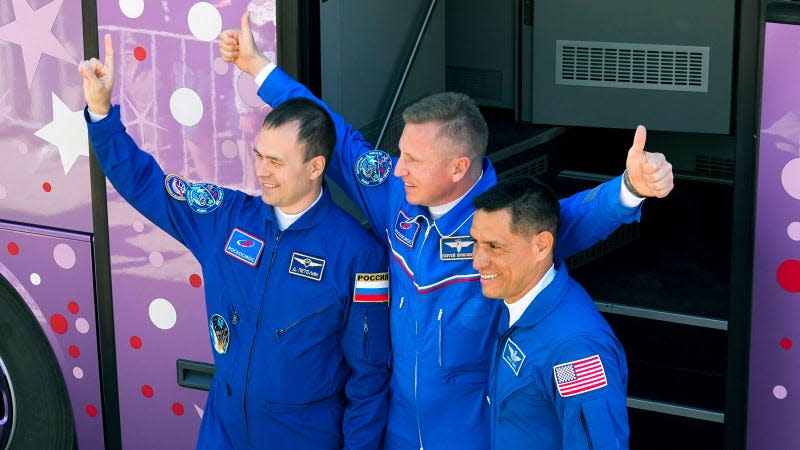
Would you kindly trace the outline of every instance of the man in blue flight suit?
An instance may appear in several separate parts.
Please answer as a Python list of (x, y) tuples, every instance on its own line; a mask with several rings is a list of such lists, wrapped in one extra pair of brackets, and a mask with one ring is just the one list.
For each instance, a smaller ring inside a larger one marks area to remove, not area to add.
[(545, 185), (531, 178), (518, 178), (500, 182), (472, 200), (475, 210), (470, 235), (474, 241), (473, 266), (480, 274), (483, 295), (489, 298), (503, 299), (504, 305), (498, 328), (499, 338), (491, 371), (487, 400), (490, 405), (492, 420), (491, 436), (493, 449), (554, 449), (585, 450), (627, 449), (629, 435), (626, 407), (627, 371), (625, 353), (610, 327), (599, 313), (588, 294), (568, 274), (564, 264), (554, 263), (553, 256), (559, 222), (559, 201)]
[(388, 277), (385, 251), (357, 222), (333, 204), (322, 178), (335, 142), (335, 131), (329, 115), (316, 103), (303, 99), (284, 103), (268, 115), (254, 145), (256, 173), (263, 186), (261, 198), (206, 183), (189, 183), (174, 175), (165, 175), (152, 157), (138, 148), (121, 124), (119, 108), (110, 105), (114, 74), (111, 36), (105, 36), (105, 64), (95, 59), (82, 62), (78, 68), (83, 78), (90, 138), (102, 168), (115, 187), (135, 208), (190, 249), (203, 267), (207, 313), (216, 369), (202, 421), (197, 449), (380, 449), (387, 416), (388, 367), (390, 358), (388, 330)]
[[(473, 212), (472, 199), (496, 183), (496, 173), (485, 154), (489, 129), (474, 102), (463, 94), (442, 93), (421, 100), (405, 109), (399, 159), (373, 147), (340, 116), (329, 110), (336, 126), (337, 142), (328, 174), (358, 203), (378, 235), (385, 238), (390, 254), (389, 269), (391, 281), (390, 325), (393, 360), (390, 386), (386, 449), (484, 449), (489, 448), (489, 412), (485, 396), (501, 304), (487, 300), (481, 293), (478, 274), (472, 267), (472, 242), (469, 233)], [(628, 155), (625, 174), (594, 189), (563, 200), (557, 261), (601, 241), (620, 224), (638, 220), (642, 196), (666, 196), (672, 188), (672, 168), (662, 154), (644, 152), (645, 130), (640, 126)], [(274, 107), (296, 97), (310, 98), (322, 103), (257, 50), (245, 12), (240, 30), (225, 30), (220, 37), (220, 56), (255, 78), (262, 99)]]

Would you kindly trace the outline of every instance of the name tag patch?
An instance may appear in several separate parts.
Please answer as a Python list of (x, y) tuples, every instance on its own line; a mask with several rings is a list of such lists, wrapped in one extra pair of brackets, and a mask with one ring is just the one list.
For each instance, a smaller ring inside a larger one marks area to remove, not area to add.
[(394, 229), (395, 237), (402, 243), (410, 248), (413, 248), (418, 234), (420, 230), (420, 223), (415, 220), (413, 220), (400, 209), (396, 218)]
[(257, 265), (264, 247), (264, 241), (238, 228), (234, 228), (231, 233), (225, 247), (225, 253), (232, 257), (253, 267)]
[(385, 182), (391, 172), (392, 166), (391, 157), (385, 152), (381, 150), (372, 150), (363, 154), (357, 159), (354, 169), (358, 180), (361, 184), (369, 187), (379, 185)]
[(502, 359), (507, 363), (517, 377), (518, 376), (522, 365), (526, 357), (526, 356), (519, 346), (509, 338), (506, 343), (503, 349)]
[(387, 271), (382, 273), (357, 273), (355, 279), (355, 284), (353, 302), (364, 302), (377, 303), (388, 302), (389, 298), (389, 275)]
[(326, 260), (297, 252), (293, 252), (290, 263), (289, 270), (289, 274), (311, 279), (317, 281), (321, 281), (326, 262)]
[(453, 260), (471, 260), (473, 257), (473, 250), (472, 250), (474, 242), (472, 238), (468, 236), (453, 236), (451, 237), (442, 237), (440, 240), (440, 259), (444, 261)]

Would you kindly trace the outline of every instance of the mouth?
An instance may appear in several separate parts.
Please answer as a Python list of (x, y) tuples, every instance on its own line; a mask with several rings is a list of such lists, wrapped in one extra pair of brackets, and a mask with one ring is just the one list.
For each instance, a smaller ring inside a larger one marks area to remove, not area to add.
[(500, 275), (498, 274), (495, 273), (491, 274), (481, 274), (480, 277), (482, 281), (486, 281), (495, 279)]
[(275, 184), (262, 183), (262, 187), (265, 189), (273, 189), (279, 187), (277, 186), (279, 185)]

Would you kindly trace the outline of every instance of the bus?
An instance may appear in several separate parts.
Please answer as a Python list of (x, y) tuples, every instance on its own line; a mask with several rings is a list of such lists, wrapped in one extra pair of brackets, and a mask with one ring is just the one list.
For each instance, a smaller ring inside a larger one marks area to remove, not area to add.
[[(795, 63), (800, 37), (800, 10), (794, 2), (758, 0), (676, 0), (669, 2), (562, 0), (410, 0), (402, 3), (371, 0), (116, 0), (11, 0), (0, 2), (0, 146), (5, 157), (0, 167), (0, 365), (0, 449), (194, 448), (213, 367), (204, 307), (202, 271), (190, 253), (123, 201), (96, 166), (86, 134), (81, 83), (75, 64), (99, 53), (98, 37), (110, 32), (117, 47), (117, 79), (113, 102), (120, 105), (127, 132), (170, 173), (257, 193), (249, 147), (269, 107), (258, 99), (253, 79), (218, 59), (216, 38), (221, 30), (238, 27), (241, 13), (249, 9), (259, 47), (362, 131), (377, 146), (396, 153), (403, 107), (426, 95), (446, 90), (466, 92), (476, 100), (490, 127), (489, 155), (500, 177), (536, 174), (564, 196), (620, 174), (636, 124), (648, 127), (647, 149), (665, 153), (675, 169), (676, 187), (667, 199), (644, 201), (642, 223), (622, 227), (605, 241), (567, 260), (571, 274), (587, 289), (625, 347), (629, 363), (628, 406), (632, 448), (800, 448), (800, 431), (790, 425), (800, 416), (800, 403), (795, 399), (800, 281), (800, 110), (800, 64)], [(339, 193), (336, 200), (357, 217), (364, 217)]]

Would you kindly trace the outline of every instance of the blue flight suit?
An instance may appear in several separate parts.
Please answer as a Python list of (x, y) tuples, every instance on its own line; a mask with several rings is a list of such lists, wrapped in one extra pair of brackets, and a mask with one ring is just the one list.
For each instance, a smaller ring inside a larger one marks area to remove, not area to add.
[(486, 400), (492, 411), (492, 448), (500, 450), (529, 449), (603, 450), (608, 449), (627, 449), (629, 432), (626, 407), (627, 366), (624, 350), (611, 329), (583, 288), (568, 275), (563, 264), (557, 271), (554, 280), (538, 294), (519, 319), (509, 328), (509, 313), (504, 306), (499, 325), (497, 346)]
[(258, 197), (204, 183), (190, 184), (173, 175), (166, 176), (151, 156), (138, 148), (120, 121), (119, 107), (113, 107), (107, 118), (88, 125), (91, 141), (103, 170), (120, 194), (145, 216), (191, 250), (203, 268), (207, 312), (216, 372), (209, 392), (197, 445), (201, 449), (380, 449), (387, 416), (390, 353), (388, 331), (388, 279), (385, 250), (354, 219), (332, 203), (326, 186), (319, 201), (286, 230), (279, 230), (273, 208)]
[[(473, 212), (472, 199), (496, 183), (496, 174), (488, 159), (484, 157), (482, 177), (457, 205), (437, 220), (432, 219), (426, 207), (407, 203), (402, 180), (391, 175), (396, 159), (373, 147), (342, 117), (329, 109), (337, 130), (337, 143), (328, 173), (363, 210), (378, 237), (385, 237), (390, 253), (390, 327), (393, 359), (389, 401), (389, 416), (386, 435), (386, 448), (406, 450), (410, 448), (484, 450), (490, 446), (490, 417), (485, 395), (496, 339), (495, 332), (502, 307), (501, 303), (482, 296), (478, 272), (472, 266), (472, 241), (469, 236)], [(621, 176), (594, 188), (561, 201), (561, 223), (556, 256), (558, 260), (587, 248), (603, 239), (621, 224), (639, 220), (640, 208), (627, 208), (619, 202)], [(314, 99), (327, 107), (304, 87), (279, 68), (275, 68), (259, 88), (259, 97), (274, 107), (291, 98), (302, 97)]]

